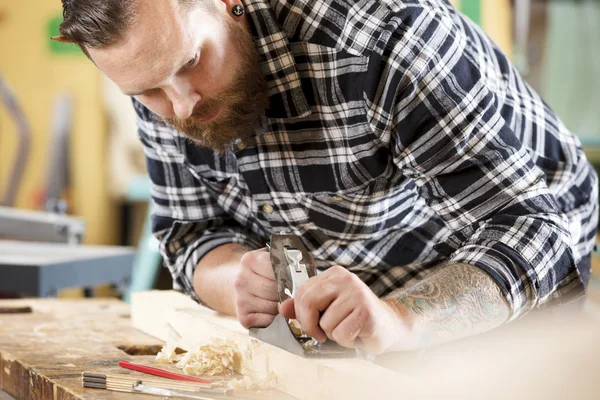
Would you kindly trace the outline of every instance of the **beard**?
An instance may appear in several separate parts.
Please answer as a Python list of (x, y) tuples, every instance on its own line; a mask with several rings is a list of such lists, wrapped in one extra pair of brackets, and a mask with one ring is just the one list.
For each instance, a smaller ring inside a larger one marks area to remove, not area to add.
[[(198, 145), (211, 148), (222, 154), (238, 139), (244, 140), (251, 136), (259, 121), (260, 114), (268, 107), (268, 97), (266, 83), (260, 67), (260, 61), (251, 35), (242, 26), (229, 18), (225, 18), (226, 27), (236, 49), (240, 53), (241, 65), (230, 86), (195, 109), (191, 116), (185, 119), (177, 118), (164, 118), (165, 122), (171, 125)], [(207, 122), (199, 122), (215, 114), (220, 110), (220, 114), (214, 120)]]

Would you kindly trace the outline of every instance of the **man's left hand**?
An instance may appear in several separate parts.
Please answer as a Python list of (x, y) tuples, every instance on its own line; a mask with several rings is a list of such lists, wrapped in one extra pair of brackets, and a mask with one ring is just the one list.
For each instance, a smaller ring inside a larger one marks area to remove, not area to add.
[(376, 296), (364, 282), (354, 274), (340, 266), (334, 266), (322, 273), (307, 280), (297, 291), (294, 298), (284, 301), (280, 307), (280, 312), (283, 317), (297, 320), (305, 333), (322, 342), (328, 338), (348, 348), (360, 348), (372, 354), (379, 354), (396, 346), (398, 341), (411, 342), (410, 326), (387, 304)]

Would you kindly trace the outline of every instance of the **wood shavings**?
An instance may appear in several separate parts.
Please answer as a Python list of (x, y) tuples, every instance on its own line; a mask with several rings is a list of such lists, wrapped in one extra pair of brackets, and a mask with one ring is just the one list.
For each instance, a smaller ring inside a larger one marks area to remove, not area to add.
[(175, 351), (176, 346), (169, 346), (168, 342), (156, 356), (155, 361), (158, 364), (169, 364), (178, 360), (179, 358)]
[(182, 369), (184, 373), (188, 374), (203, 375), (224, 375), (231, 376), (234, 371), (241, 371), (245, 357), (232, 340), (217, 338), (210, 342), (198, 347), (195, 352), (189, 352), (185, 354), (177, 364), (177, 367)]
[(302, 342), (301, 345), (305, 350), (311, 350), (315, 348), (320, 342), (318, 341), (314, 338), (311, 338), (305, 342)]
[(176, 353), (177, 346), (182, 337), (173, 329), (171, 325), (167, 323), (166, 327), (168, 331), (167, 341), (161, 350), (156, 356), (155, 362), (159, 364), (169, 364), (177, 361), (181, 358)]
[[(247, 368), (248, 360), (251, 356), (251, 348), (241, 349), (233, 339), (215, 338), (200, 346), (196, 350), (181, 354), (176, 354), (175, 350), (180, 339), (172, 334), (156, 357), (155, 362), (161, 364), (169, 364), (176, 363), (176, 367), (182, 370), (185, 374), (201, 376), (221, 376), (234, 379), (222, 383), (226, 388), (236, 391), (267, 389), (274, 388), (278, 377), (271, 371), (266, 377), (259, 378), (253, 375)], [(246, 375), (242, 378), (233, 378), (236, 372)]]
[(303, 335), (304, 335), (304, 333), (298, 321), (294, 319), (289, 319), (288, 321), (288, 325), (289, 325), (292, 332), (295, 336), (299, 337)]

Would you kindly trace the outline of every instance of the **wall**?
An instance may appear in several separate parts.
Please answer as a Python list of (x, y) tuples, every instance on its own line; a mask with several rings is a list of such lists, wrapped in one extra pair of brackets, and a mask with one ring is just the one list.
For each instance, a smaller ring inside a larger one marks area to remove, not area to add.
[[(87, 226), (85, 242), (89, 244), (115, 244), (118, 236), (117, 209), (107, 193), (106, 170), (106, 126), (101, 94), (101, 76), (93, 64), (81, 52), (57, 53), (51, 51), (49, 23), (51, 19), (60, 19), (62, 10), (60, 0), (0, 0), (0, 73), (15, 93), (32, 129), (31, 151), (15, 207), (30, 209), (36, 208), (35, 195), (42, 186), (45, 178), (55, 96), (61, 91), (66, 91), (74, 97), (74, 109), (69, 159), (72, 170), (71, 213), (83, 217)], [(4, 189), (16, 150), (16, 131), (3, 106), (0, 110), (0, 194)]]
[(475, 22), (480, 25), (483, 29), (498, 46), (510, 57), (512, 57), (513, 49), (513, 39), (512, 30), (513, 28), (511, 0), (449, 0), (453, 5)]

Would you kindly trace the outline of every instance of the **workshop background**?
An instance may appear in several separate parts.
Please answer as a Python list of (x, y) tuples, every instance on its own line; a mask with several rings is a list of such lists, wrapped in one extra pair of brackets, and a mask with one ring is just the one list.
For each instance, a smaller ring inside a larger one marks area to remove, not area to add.
[[(122, 95), (75, 46), (51, 41), (50, 37), (57, 34), (62, 17), (61, 0), (0, 0), (0, 163), (0, 198), (3, 206), (18, 210), (54, 212), (58, 209), (84, 220), (85, 230), (81, 246), (131, 246), (134, 254), (131, 259), (132, 277), (125, 283), (134, 289), (171, 288), (168, 271), (161, 267), (156, 244), (149, 234), (147, 202), (149, 190), (142, 147), (137, 138), (130, 99)], [(591, 160), (600, 166), (600, 92), (596, 83), (600, 72), (600, 0), (453, 0), (453, 4), (482, 27), (513, 60), (527, 80), (557, 112), (569, 128), (579, 135)], [(115, 289), (114, 283), (95, 284), (91, 287), (62, 288), (55, 293), (60, 297), (85, 296), (128, 296)], [(600, 268), (595, 267), (593, 285), (598, 285)], [(0, 280), (11, 279), (0, 275)]]

